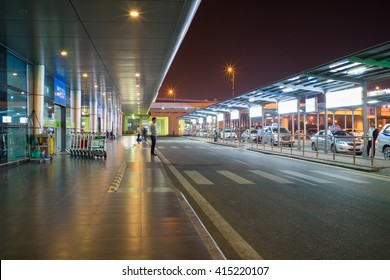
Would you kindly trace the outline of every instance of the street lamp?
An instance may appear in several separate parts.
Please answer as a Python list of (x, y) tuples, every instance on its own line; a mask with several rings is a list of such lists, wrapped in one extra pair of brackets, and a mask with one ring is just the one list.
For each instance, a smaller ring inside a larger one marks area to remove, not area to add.
[(174, 100), (175, 103), (175, 93), (174, 89), (170, 89), (172, 88), (168, 89), (168, 96), (172, 96), (171, 97), (173, 96)]
[(234, 75), (235, 73), (234, 68), (232, 66), (228, 66), (227, 69), (227, 73), (230, 75), (232, 75), (232, 80), (231, 78), (232, 84), (232, 95), (234, 98), (234, 85), (235, 75)]

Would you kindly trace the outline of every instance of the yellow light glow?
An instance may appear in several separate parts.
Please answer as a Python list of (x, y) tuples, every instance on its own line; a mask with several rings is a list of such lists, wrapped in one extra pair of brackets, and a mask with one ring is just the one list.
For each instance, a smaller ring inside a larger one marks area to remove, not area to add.
[(82, 76), (84, 77), (88, 77), (88, 74), (87, 73), (83, 73)]
[(136, 72), (135, 77), (140, 77), (140, 75), (141, 74), (137, 73)]
[(131, 10), (130, 12), (130, 16), (134, 18), (138, 17), (139, 15), (139, 11), (135, 10)]
[(67, 56), (68, 55), (67, 51), (62, 51), (60, 52), (61, 56)]

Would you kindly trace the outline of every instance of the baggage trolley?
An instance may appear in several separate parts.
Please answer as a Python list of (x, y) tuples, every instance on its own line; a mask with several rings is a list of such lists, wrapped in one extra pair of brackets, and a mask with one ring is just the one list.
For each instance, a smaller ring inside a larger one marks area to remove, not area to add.
[(91, 137), (90, 146), (91, 158), (102, 158), (106, 159), (107, 157), (105, 142), (106, 144), (106, 138), (105, 134), (92, 134)]

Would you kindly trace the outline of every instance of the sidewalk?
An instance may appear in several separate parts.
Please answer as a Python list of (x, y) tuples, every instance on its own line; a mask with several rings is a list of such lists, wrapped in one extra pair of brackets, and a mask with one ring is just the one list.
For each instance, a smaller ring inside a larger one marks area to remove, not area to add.
[(55, 156), (52, 163), (38, 164), (34, 162), (7, 169), (0, 170), (1, 187), (0, 192), (0, 259), (38, 259), (77, 260), (81, 259), (96, 260), (149, 260), (153, 259), (162, 260), (225, 259), (182, 196), (176, 190), (167, 176), (158, 157), (151, 157), (148, 146), (134, 143), (132, 137), (122, 137), (121, 139), (107, 144), (107, 160), (71, 158), (69, 155)]

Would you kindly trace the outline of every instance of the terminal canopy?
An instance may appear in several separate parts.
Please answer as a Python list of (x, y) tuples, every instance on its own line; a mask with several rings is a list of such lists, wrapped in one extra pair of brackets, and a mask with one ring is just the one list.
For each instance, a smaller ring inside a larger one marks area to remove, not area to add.
[[(320, 94), (358, 87), (365, 89), (368, 82), (373, 82), (382, 80), (390, 77), (390, 41), (384, 43), (365, 50), (300, 73), (256, 89), (238, 96), (195, 111), (182, 117), (185, 119), (203, 115), (227, 112), (238, 109), (247, 109), (258, 104), (264, 106), (268, 104), (314, 96)], [(382, 91), (368, 95), (368, 103), (374, 103), (378, 106), (388, 104), (390, 99), (390, 92)]]

